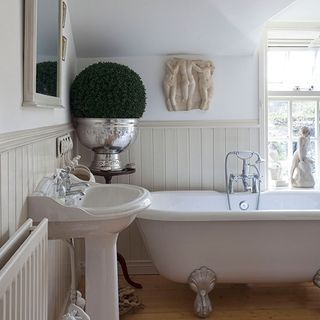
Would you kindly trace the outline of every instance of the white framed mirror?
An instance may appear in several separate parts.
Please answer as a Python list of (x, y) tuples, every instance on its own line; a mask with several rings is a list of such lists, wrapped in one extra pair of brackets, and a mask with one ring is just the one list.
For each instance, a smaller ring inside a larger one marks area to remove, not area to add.
[(61, 73), (62, 29), (62, 12), (64, 4), (63, 0), (25, 0), (25, 22), (24, 45), (24, 97), (23, 106), (41, 107), (52, 108), (62, 107), (61, 94), (61, 81), (60, 77)]

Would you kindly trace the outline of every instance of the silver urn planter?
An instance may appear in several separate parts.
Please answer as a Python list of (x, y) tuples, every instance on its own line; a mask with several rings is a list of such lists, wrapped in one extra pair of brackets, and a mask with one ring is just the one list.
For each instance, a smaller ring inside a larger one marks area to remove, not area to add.
[(78, 137), (81, 143), (88, 148), (94, 151), (95, 155), (94, 159), (90, 167), (93, 170), (122, 170), (123, 167), (119, 159), (119, 154), (135, 141), (138, 131), (138, 119), (88, 118), (74, 118), (74, 123)]

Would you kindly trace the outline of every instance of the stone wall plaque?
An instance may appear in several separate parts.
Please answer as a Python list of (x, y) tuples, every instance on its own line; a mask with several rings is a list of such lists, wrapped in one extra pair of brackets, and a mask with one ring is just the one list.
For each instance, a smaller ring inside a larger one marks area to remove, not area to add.
[(188, 111), (194, 109), (208, 110), (210, 103), (213, 96), (213, 73), (215, 68), (211, 60), (194, 60), (178, 58), (171, 58), (166, 63), (166, 72), (163, 84), (167, 108), (170, 111)]

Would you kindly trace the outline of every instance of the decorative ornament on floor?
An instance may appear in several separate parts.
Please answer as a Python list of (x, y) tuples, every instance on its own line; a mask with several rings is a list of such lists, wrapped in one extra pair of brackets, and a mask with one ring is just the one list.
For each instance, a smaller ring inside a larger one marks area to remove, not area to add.
[(143, 304), (140, 302), (139, 297), (135, 295), (135, 291), (133, 288), (129, 287), (124, 287), (126, 288), (120, 288), (119, 291), (119, 311), (120, 315), (122, 315), (131, 312), (135, 312), (136, 310), (144, 308)]
[(309, 188), (314, 188), (315, 182), (312, 172), (313, 160), (307, 156), (310, 150), (310, 129), (307, 127), (301, 127), (301, 134), (298, 140), (297, 149), (294, 153), (292, 163), (290, 174), (292, 187)]
[(188, 111), (193, 109), (208, 110), (213, 94), (214, 85), (213, 84), (213, 73), (215, 68), (213, 64), (210, 60), (194, 60), (178, 58), (171, 58), (166, 63), (166, 72), (163, 84), (167, 108), (170, 111)]
[(125, 150), (128, 146), (134, 142), (138, 131), (138, 119), (142, 116), (146, 106), (146, 95), (144, 85), (139, 75), (128, 67), (120, 64), (108, 62), (101, 62), (89, 66), (78, 75), (71, 86), (70, 104), (75, 126), (80, 142), (85, 146), (95, 152), (95, 157), (91, 165), (91, 169), (96, 170), (121, 170), (124, 168), (119, 159), (119, 153)]

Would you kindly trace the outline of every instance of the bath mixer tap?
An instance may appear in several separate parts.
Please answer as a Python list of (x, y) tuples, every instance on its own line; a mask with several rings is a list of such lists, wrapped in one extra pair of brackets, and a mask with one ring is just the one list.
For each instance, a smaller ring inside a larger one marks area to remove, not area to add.
[[(249, 151), (232, 151), (227, 154), (225, 161), (226, 167), (225, 165), (225, 170), (226, 178), (228, 178), (228, 173), (227, 162), (229, 155), (236, 155), (242, 162), (242, 169), (241, 174), (237, 175), (232, 173), (229, 175), (229, 179), (226, 179), (227, 188), (230, 194), (234, 192), (234, 186), (233, 188), (234, 183), (238, 181), (242, 181), (243, 189), (245, 192), (250, 191), (253, 193), (257, 193), (259, 188), (258, 185), (262, 177), (259, 169), (257, 165), (265, 161), (261, 157), (257, 152)], [(249, 161), (254, 156), (258, 157), (254, 165), (249, 162)], [(255, 171), (255, 173), (250, 173), (250, 168), (253, 168)]]
[[(260, 193), (260, 188), (261, 180), (262, 176), (259, 167), (260, 163), (264, 162), (259, 153), (252, 151), (232, 151), (227, 154), (225, 158), (225, 178), (229, 209), (231, 209), (230, 202), (230, 194), (234, 193), (234, 183), (241, 181), (243, 186), (243, 191), (245, 192), (258, 193), (259, 197), (258, 196), (257, 209), (259, 205)], [(242, 169), (241, 174), (236, 175), (232, 173), (228, 176), (228, 159), (230, 155), (235, 155), (238, 159), (242, 160)], [(250, 161), (253, 157), (256, 157), (256, 160), (254, 164), (251, 164)], [(255, 171), (254, 173), (250, 172), (252, 167)]]

